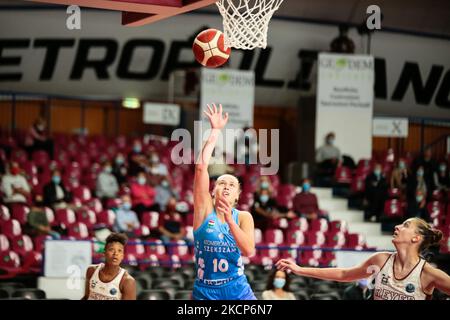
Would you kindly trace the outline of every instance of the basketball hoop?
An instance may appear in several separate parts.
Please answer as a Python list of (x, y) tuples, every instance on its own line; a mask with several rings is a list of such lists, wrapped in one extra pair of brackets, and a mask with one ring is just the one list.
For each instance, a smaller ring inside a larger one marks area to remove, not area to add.
[(216, 3), (223, 18), (223, 23), (225, 46), (241, 49), (253, 49), (257, 47), (266, 48), (267, 44), (267, 34), (269, 22), (273, 14), (280, 6), (283, 0), (218, 0)]

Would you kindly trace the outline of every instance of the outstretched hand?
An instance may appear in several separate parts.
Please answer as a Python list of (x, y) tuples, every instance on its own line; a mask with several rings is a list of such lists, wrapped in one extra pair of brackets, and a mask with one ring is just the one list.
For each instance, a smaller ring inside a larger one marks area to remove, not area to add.
[(228, 120), (228, 113), (225, 113), (225, 115), (222, 115), (222, 106), (223, 105), (219, 104), (219, 111), (217, 108), (215, 104), (214, 103), (212, 104), (213, 108), (208, 104), (207, 103), (208, 110), (203, 111), (204, 113), (208, 118), (212, 129), (222, 129), (226, 124)]
[(218, 212), (223, 214), (226, 222), (229, 223), (230, 223), (233, 221), (232, 216), (232, 207), (227, 200), (223, 196), (219, 195), (216, 196), (217, 207), (216, 207)]
[(287, 259), (280, 259), (276, 264), (277, 269), (283, 271), (290, 271), (296, 274), (301, 271), (301, 267), (296, 264), (292, 261)]

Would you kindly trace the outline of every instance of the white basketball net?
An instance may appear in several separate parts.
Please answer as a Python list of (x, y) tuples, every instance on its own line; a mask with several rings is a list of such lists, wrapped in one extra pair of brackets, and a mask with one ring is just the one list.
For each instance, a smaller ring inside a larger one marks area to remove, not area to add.
[(225, 46), (241, 49), (253, 49), (257, 47), (266, 48), (267, 44), (267, 34), (269, 22), (273, 14), (280, 6), (283, 0), (218, 0), (216, 3), (223, 18), (223, 23)]

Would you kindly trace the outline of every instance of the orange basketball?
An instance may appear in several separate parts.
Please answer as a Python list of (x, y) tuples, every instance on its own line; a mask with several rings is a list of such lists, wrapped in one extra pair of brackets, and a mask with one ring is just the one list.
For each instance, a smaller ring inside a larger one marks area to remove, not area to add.
[(193, 49), (194, 55), (197, 61), (204, 66), (214, 68), (218, 67), (222, 65), (228, 60), (231, 50), (228, 46), (227, 49), (224, 44), (224, 36), (222, 32), (218, 30), (214, 29), (207, 29), (198, 34), (194, 41), (193, 45)]

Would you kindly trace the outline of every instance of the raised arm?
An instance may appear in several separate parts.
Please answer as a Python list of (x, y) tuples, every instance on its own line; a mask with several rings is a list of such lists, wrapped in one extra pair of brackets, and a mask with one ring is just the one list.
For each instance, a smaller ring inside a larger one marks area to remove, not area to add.
[(290, 270), (296, 275), (316, 278), (326, 280), (344, 282), (352, 282), (361, 279), (370, 277), (374, 271), (379, 271), (379, 270), (389, 256), (389, 253), (376, 253), (359, 265), (349, 268), (310, 268), (300, 267), (290, 260), (282, 259), (276, 263), (277, 268), (281, 270)]
[(198, 229), (203, 222), (208, 212), (212, 210), (213, 205), (211, 196), (209, 190), (209, 181), (208, 166), (214, 149), (221, 130), (226, 124), (228, 120), (228, 114), (222, 115), (222, 105), (219, 105), (219, 111), (214, 103), (213, 104), (213, 108), (207, 105), (209, 111), (204, 111), (210, 122), (211, 128), (211, 132), (204, 146), (203, 147), (196, 164), (194, 180), (194, 219), (193, 226), (194, 230)]

